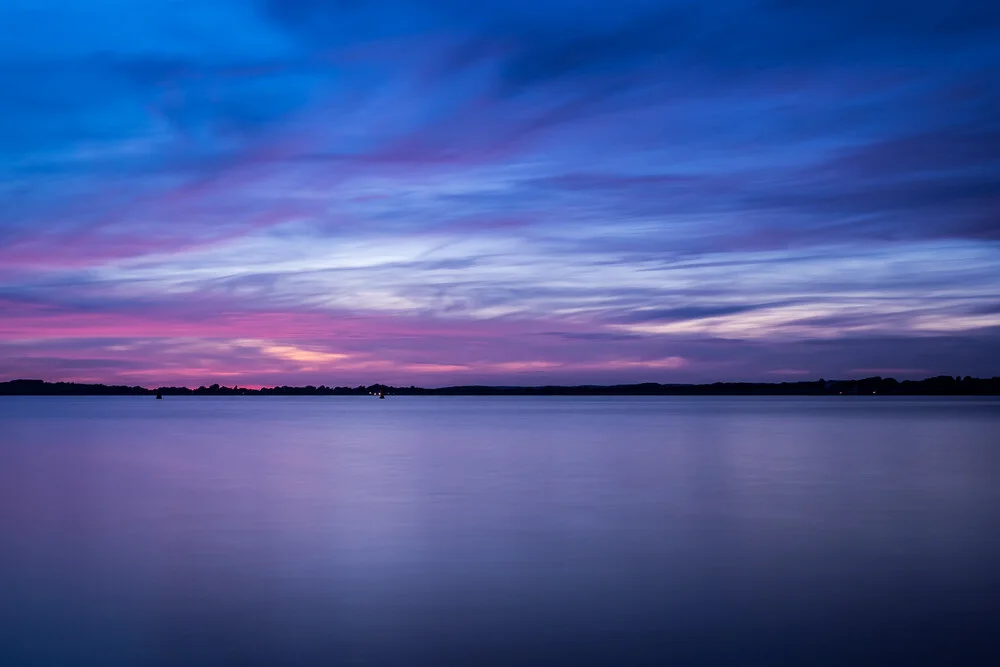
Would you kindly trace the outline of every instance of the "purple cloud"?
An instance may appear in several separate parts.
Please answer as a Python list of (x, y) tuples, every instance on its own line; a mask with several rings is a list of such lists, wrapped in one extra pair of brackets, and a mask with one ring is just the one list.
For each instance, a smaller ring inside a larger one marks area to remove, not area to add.
[(62, 0), (39, 0), (32, 14), (2, 7), (0, 20), (16, 32), (0, 54), (0, 377), (193, 383), (229, 377), (243, 384), (394, 381), (400, 383), (690, 381), (850, 375), (865, 369), (994, 375), (1000, 277), (1000, 98), (995, 89), (1000, 12), (982, 1), (795, 4), (626, 1), (612, 11), (596, 0), (492, 3), (302, 0), (202, 4), (179, 15), (173, 3), (152, 1), (136, 12), (110, 0), (94, 1), (82, 15)]

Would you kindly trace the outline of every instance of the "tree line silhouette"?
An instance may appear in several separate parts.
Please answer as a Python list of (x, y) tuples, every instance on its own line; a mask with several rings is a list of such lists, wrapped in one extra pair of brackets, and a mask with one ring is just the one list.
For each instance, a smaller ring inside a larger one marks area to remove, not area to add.
[(944, 375), (916, 381), (877, 377), (854, 380), (829, 380), (771, 383), (722, 382), (708, 384), (667, 384), (649, 383), (616, 385), (540, 386), (492, 386), (468, 385), (437, 388), (401, 387), (379, 384), (352, 387), (344, 386), (278, 386), (256, 389), (224, 386), (217, 384), (195, 388), (181, 387), (146, 388), (139, 386), (88, 384), (23, 379), (0, 383), (0, 395), (90, 395), (121, 396), (125, 395), (206, 396), (262, 395), (267, 396), (351, 396), (377, 394), (384, 391), (387, 395), (579, 395), (583, 396), (616, 395), (930, 395), (1000, 395), (1000, 377), (987, 378), (955, 377)]

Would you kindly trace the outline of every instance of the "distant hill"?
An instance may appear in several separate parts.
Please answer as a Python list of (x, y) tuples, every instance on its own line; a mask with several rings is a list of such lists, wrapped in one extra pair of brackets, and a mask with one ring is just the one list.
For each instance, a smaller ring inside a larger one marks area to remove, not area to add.
[(872, 377), (855, 380), (823, 380), (808, 382), (757, 383), (668, 384), (649, 383), (603, 386), (533, 386), (529, 387), (491, 386), (456, 386), (439, 388), (399, 387), (380, 385), (349, 387), (306, 386), (302, 387), (277, 386), (254, 389), (221, 386), (217, 384), (197, 388), (177, 387), (146, 388), (137, 386), (68, 383), (64, 382), (51, 383), (40, 380), (17, 380), (0, 383), (0, 395), (74, 396), (170, 395), (218, 396), (245, 395), (366, 395), (382, 391), (391, 395), (415, 395), (536, 396), (559, 395), (593, 396), (610, 395), (912, 395), (1000, 395), (1000, 377), (985, 379), (966, 377), (939, 376), (917, 381), (898, 381), (892, 378)]

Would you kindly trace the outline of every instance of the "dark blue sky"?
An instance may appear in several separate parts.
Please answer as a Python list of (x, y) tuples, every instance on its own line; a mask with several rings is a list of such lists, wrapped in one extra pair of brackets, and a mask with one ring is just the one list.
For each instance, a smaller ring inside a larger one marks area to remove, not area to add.
[(789, 1), (668, 2), (647, 0), (531, 2), (304, 0), (0, 0), (0, 376), (126, 382), (130, 384), (411, 382), (424, 384), (805, 379), (867, 375), (1000, 374), (1000, 4), (995, 2)]

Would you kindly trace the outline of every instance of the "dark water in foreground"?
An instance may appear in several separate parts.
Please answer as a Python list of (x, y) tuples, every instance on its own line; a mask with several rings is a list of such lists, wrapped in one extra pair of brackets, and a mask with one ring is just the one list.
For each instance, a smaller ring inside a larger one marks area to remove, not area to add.
[(0, 664), (5, 666), (400, 665), (1000, 665), (1000, 402), (988, 399), (798, 398), (339, 398), (86, 398), (0, 398)]

